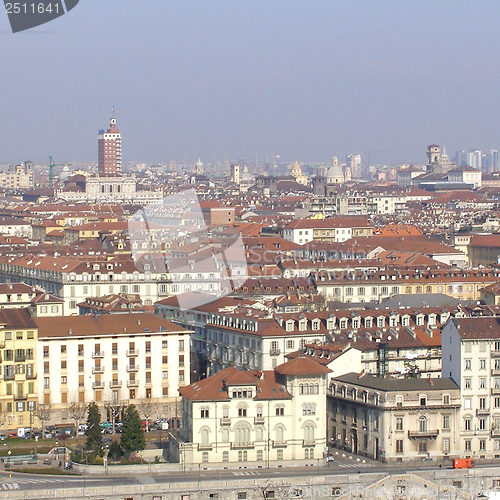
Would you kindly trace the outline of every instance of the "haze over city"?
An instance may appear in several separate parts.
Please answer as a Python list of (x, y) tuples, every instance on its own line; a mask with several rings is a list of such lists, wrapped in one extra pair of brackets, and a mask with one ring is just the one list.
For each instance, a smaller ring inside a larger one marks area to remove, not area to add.
[(49, 24), (15, 36), (7, 31), (7, 16), (1, 16), (2, 76), (0, 162), (6, 163), (28, 158), (44, 163), (50, 153), (65, 161), (95, 161), (95, 139), (98, 129), (107, 121), (114, 103), (126, 143), (123, 162), (207, 159), (268, 158), (277, 153), (287, 160), (325, 161), (335, 155), (381, 150), (371, 161), (385, 163), (424, 161), (424, 146), (433, 141), (446, 145), (450, 154), (459, 149), (497, 147), (499, 118), (496, 86), (499, 76), (498, 22), (500, 6), (497, 2), (429, 1), (411, 3), (359, 1), (350, 2), (277, 0), (272, 2), (245, 1), (135, 2), (128, 0), (84, 0), (73, 12)]

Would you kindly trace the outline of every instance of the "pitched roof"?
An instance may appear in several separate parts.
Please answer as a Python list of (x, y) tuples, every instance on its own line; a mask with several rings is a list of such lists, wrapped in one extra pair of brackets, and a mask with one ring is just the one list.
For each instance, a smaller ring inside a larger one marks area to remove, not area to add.
[[(76, 337), (86, 337), (114, 335), (119, 335), (148, 334), (160, 332), (165, 334), (172, 333), (183, 333), (188, 331), (181, 327), (171, 322), (149, 313), (138, 313), (131, 315), (110, 315), (88, 316), (42, 317), (34, 318), (39, 330), (39, 338), (65, 338), (69, 336)], [(7, 309), (0, 311), (7, 311)]]
[(386, 392), (395, 391), (402, 391), (400, 392), (423, 390), (423, 391), (442, 390), (460, 390), (454, 381), (448, 378), (431, 378), (403, 379), (388, 377), (379, 377), (367, 374), (361, 376), (357, 373), (352, 372), (332, 379), (334, 381), (347, 383), (367, 388)]
[(276, 372), (283, 375), (323, 375), (331, 372), (332, 371), (309, 357), (299, 357), (275, 367)]
[(500, 338), (500, 317), (492, 316), (486, 317), (478, 317), (454, 318), (451, 320), (455, 325), (462, 339), (495, 339)]
[(275, 372), (271, 371), (241, 371), (233, 367), (228, 367), (207, 378), (194, 383), (179, 389), (180, 394), (184, 397), (193, 401), (226, 401), (230, 399), (228, 388), (232, 386), (256, 386), (256, 392), (254, 399), (290, 399), (291, 396), (283, 385), (277, 381)]

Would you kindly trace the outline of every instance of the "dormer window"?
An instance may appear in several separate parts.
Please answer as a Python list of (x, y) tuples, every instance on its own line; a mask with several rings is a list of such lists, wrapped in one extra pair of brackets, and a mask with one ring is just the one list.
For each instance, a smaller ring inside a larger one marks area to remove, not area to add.
[(312, 322), (312, 330), (319, 330), (320, 328), (320, 320), (318, 319), (314, 319)]
[(299, 321), (299, 331), (305, 331), (307, 328), (307, 321), (306, 319), (302, 319), (300, 320)]
[(384, 327), (385, 325), (385, 317), (378, 317), (377, 320), (377, 327)]
[(327, 329), (329, 330), (333, 330), (335, 327), (335, 319), (333, 318), (328, 318), (327, 321)]
[(364, 323), (365, 328), (372, 328), (373, 324), (373, 318), (369, 317), (366, 317)]
[(358, 318), (352, 320), (352, 328), (354, 329), (358, 329), (360, 326), (360, 319)]
[(340, 318), (339, 325), (340, 329), (345, 329), (347, 328), (347, 324), (348, 320), (346, 318), (342, 318), (341, 320)]
[(294, 330), (294, 321), (292, 320), (287, 320), (285, 330), (288, 332), (290, 332)]
[(420, 314), (416, 316), (416, 322), (417, 326), (423, 326), (424, 322), (424, 315), (422, 314)]

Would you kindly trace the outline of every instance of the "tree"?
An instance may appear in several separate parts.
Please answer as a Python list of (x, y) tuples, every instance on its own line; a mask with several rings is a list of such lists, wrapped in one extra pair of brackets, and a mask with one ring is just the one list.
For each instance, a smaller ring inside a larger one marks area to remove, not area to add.
[(102, 444), (102, 437), (100, 423), (100, 413), (97, 405), (94, 401), (88, 405), (87, 412), (88, 410), (87, 421), (87, 428), (85, 432), (87, 439), (85, 446), (86, 449), (92, 451), (96, 454), (100, 451)]
[(420, 372), (418, 366), (415, 364), (410, 363), (405, 361), (405, 363), (404, 363), (406, 371), (404, 375), (404, 378), (410, 379), (411, 378), (415, 378), (415, 379), (420, 377)]
[(153, 402), (151, 398), (145, 398), (140, 401), (138, 405), (138, 409), (140, 413), (144, 418), (147, 422), (146, 431), (149, 431), (149, 425), (151, 417), (158, 412), (158, 403)]
[(113, 435), (116, 430), (116, 422), (118, 418), (123, 412), (127, 406), (127, 402), (119, 400), (115, 399), (105, 401), (104, 406), (106, 410), (107, 417), (111, 422)]
[(69, 415), (71, 419), (75, 421), (75, 433), (78, 434), (79, 423), (85, 416), (87, 409), (85, 403), (79, 403), (73, 402), (69, 407)]
[(142, 450), (145, 448), (145, 438), (141, 426), (141, 421), (138, 413), (134, 405), (129, 405), (125, 413), (123, 421), (121, 440), (120, 443), (125, 452), (129, 453)]
[(45, 427), (44, 422), (46, 423), (48, 419), (49, 421), (50, 415), (50, 405), (46, 404), (38, 404), (35, 409), (34, 412), (35, 418), (36, 416), (39, 420), (41, 425), (42, 437), (44, 437), (44, 433)]

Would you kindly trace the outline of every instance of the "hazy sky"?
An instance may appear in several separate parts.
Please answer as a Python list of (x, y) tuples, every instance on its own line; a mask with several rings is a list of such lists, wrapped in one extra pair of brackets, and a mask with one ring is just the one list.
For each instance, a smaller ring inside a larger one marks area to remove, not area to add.
[(257, 0), (80, 0), (80, 4), (65, 16), (30, 32), (11, 34), (6, 14), (0, 12), (0, 161), (43, 160), (51, 153), (58, 160), (97, 160), (97, 130), (106, 126), (114, 102), (123, 139), (124, 161), (158, 161), (170, 159), (214, 158), (263, 158), (278, 153), (285, 159), (321, 160), (351, 152), (390, 150), (372, 154), (372, 161), (423, 160), (427, 143), (445, 143), (450, 154), (460, 147), (500, 148), (499, 105), (500, 58), (500, 3), (496, 1)]

